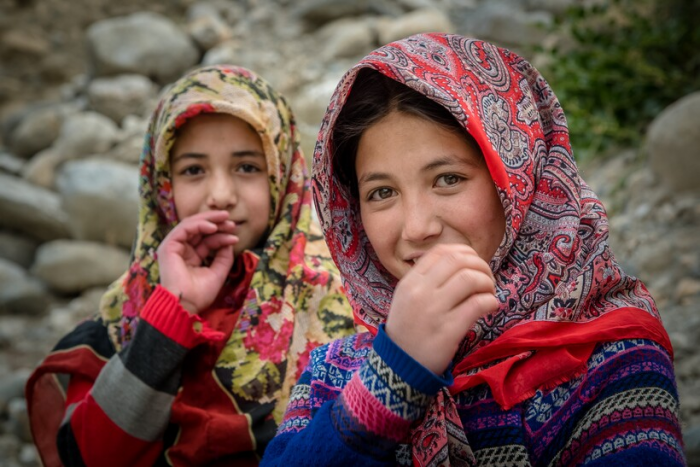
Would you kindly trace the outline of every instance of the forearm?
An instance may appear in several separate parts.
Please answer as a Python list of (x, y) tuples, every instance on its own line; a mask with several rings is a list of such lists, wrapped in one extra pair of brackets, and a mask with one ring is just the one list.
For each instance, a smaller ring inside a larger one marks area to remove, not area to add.
[(157, 289), (144, 307), (136, 334), (128, 346), (109, 360), (91, 387), (83, 382), (70, 382), (67, 412), (58, 435), (59, 452), (65, 465), (152, 465), (162, 450), (162, 436), (170, 418), (170, 410), (180, 383), (182, 362), (191, 348), (211, 336), (193, 331), (193, 324), (199, 321), (180, 308), (175, 297), (161, 289)]
[(287, 415), (301, 413), (298, 417), (286, 417), (280, 432), (267, 449), (262, 463), (269, 465), (297, 465), (330, 462), (351, 465), (381, 465), (395, 462), (395, 452), (398, 445), (407, 439), (413, 422), (421, 418), (432, 398), (440, 388), (452, 382), (436, 376), (416, 362), (395, 345), (382, 330), (374, 341), (374, 348), (336, 400), (326, 401), (312, 419), (305, 419), (294, 394)]

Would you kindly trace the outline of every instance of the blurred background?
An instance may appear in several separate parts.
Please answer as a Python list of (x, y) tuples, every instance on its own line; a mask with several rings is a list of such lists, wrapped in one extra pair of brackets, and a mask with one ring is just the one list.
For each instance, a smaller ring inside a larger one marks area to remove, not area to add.
[(29, 374), (63, 334), (94, 312), (105, 287), (126, 269), (137, 218), (138, 163), (147, 119), (163, 86), (200, 64), (228, 63), (246, 66), (263, 76), (290, 101), (298, 119), (308, 160), (322, 116), (338, 79), (358, 59), (380, 45), (421, 31), (453, 32), (490, 41), (525, 56), (544, 74), (562, 103), (569, 122), (574, 150), (584, 177), (602, 199), (610, 214), (612, 250), (627, 271), (642, 278), (654, 295), (674, 346), (681, 416), (689, 465), (700, 465), (700, 94), (700, 3), (696, 0), (363, 0), (119, 0), (0, 0), (0, 466), (38, 466), (39, 462), (28, 429), (23, 387)]

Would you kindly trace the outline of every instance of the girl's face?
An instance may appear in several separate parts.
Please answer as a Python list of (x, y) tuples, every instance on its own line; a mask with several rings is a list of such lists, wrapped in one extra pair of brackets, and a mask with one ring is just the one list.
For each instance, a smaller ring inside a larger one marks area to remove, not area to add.
[(174, 201), (179, 220), (208, 210), (225, 210), (229, 212), (229, 218), (236, 223), (235, 232), (240, 241), (234, 246), (234, 254), (256, 247), (267, 229), (271, 204), (266, 160), (260, 137), (246, 122), (233, 116), (222, 114), (205, 114), (191, 118), (180, 130), (170, 155)]
[(504, 211), (488, 169), (479, 151), (459, 135), (424, 119), (400, 112), (393, 112), (363, 133), (358, 145), (356, 167), (362, 220), (365, 231), (383, 266), (398, 279), (402, 278), (419, 258), (437, 244), (465, 244), (471, 246), (483, 260), (489, 262), (503, 239), (505, 228)]

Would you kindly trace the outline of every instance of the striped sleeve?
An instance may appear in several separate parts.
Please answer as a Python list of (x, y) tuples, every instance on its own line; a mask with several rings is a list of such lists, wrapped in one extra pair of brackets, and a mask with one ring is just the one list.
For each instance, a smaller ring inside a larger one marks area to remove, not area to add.
[(618, 341), (601, 345), (589, 361), (589, 370), (576, 389), (576, 397), (568, 400), (561, 412), (548, 423), (553, 433), (547, 443), (542, 445), (541, 463), (548, 465), (576, 465), (605, 466), (612, 465), (639, 466), (646, 465), (681, 466), (685, 465), (679, 419), (679, 402), (671, 357), (662, 347), (651, 341), (638, 339)]
[(67, 465), (125, 465), (140, 466), (153, 465), (163, 449), (162, 436), (169, 422), (170, 410), (180, 384), (182, 362), (190, 349), (207, 340), (223, 338), (222, 334), (208, 328), (198, 316), (191, 315), (181, 307), (176, 297), (161, 287), (157, 287), (145, 306), (134, 338), (127, 347), (110, 358), (92, 385), (85, 381), (70, 381), (66, 413), (58, 433), (58, 446), (62, 461)]
[[(390, 340), (381, 327), (369, 352), (359, 368), (347, 381), (339, 375), (327, 358), (312, 358), (309, 367), (293, 391), (290, 404), (277, 436), (268, 447), (263, 458), (263, 465), (325, 465), (342, 459), (344, 465), (383, 465), (394, 462), (397, 448), (410, 431), (412, 422), (422, 417), (431, 399), (441, 387), (451, 384), (452, 380), (438, 377), (418, 363)], [(341, 389), (324, 383), (334, 381), (344, 385)], [(313, 375), (321, 375), (322, 381), (314, 380)], [(313, 408), (320, 405), (318, 411)]]

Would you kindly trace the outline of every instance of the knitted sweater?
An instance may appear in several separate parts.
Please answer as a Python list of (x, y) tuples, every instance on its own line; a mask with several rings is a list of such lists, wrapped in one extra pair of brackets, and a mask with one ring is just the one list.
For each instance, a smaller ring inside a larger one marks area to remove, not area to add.
[[(455, 395), (457, 410), (478, 465), (499, 466), (568, 466), (577, 465), (600, 466), (685, 466), (678, 415), (679, 405), (671, 358), (663, 348), (650, 340), (623, 340), (598, 345), (590, 359), (586, 373), (552, 389), (538, 390), (534, 396), (508, 410), (502, 410), (493, 398), (487, 385), (483, 384)], [(450, 377), (440, 378), (421, 366), (388, 338), (381, 326), (376, 338), (366, 333), (335, 341), (315, 350), (308, 366), (294, 390), (282, 424), (263, 457), (262, 465), (364, 465), (411, 465), (410, 433), (412, 422), (421, 419), (430, 400), (442, 386), (450, 384)]]
[[(159, 286), (150, 297), (141, 315), (142, 320), (131, 344), (117, 354), (106, 335), (106, 327), (95, 321), (86, 321), (56, 346), (73, 352), (77, 344), (91, 350), (91, 360), (101, 359), (104, 363), (96, 377), (75, 374), (71, 377), (66, 399), (66, 413), (58, 433), (58, 450), (64, 465), (85, 465), (118, 466), (186, 465), (211, 462), (205, 459), (231, 460), (236, 453), (238, 465), (256, 465), (258, 459), (248, 439), (236, 439), (235, 433), (248, 423), (247, 415), (235, 412), (229, 396), (224, 393), (212, 370), (223, 342), (224, 333), (212, 328), (211, 323), (235, 322), (236, 314), (230, 309), (209, 310), (208, 321), (184, 311), (174, 295)], [(253, 420), (254, 429), (260, 438), (272, 437), (276, 426), (269, 413)], [(185, 389), (181, 386), (184, 378), (191, 383)]]

